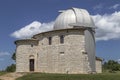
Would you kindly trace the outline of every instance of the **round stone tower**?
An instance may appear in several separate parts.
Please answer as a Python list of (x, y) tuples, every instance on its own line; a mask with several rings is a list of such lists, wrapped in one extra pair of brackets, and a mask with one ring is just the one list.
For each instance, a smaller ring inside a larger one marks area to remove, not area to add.
[(56, 18), (54, 26), (54, 30), (64, 29), (75, 28), (82, 28), (80, 27), (86, 28), (85, 33), (84, 31), (85, 35), (85, 45), (86, 53), (88, 54), (88, 58), (90, 67), (90, 72), (95, 72), (95, 39), (94, 35), (95, 31), (95, 26), (93, 21), (87, 10), (83, 9), (76, 8), (72, 8), (70, 9), (61, 11), (61, 14)]

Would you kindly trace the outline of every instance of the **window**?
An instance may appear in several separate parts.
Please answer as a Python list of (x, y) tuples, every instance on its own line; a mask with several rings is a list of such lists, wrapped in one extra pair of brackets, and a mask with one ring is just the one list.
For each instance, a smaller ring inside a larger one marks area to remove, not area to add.
[(64, 52), (60, 52), (60, 55), (64, 55)]
[(64, 42), (64, 35), (61, 35), (60, 38), (60, 43), (63, 44)]
[(53, 44), (52, 43), (52, 37), (47, 38), (49, 39), (49, 45)]
[(31, 48), (32, 47), (35, 45), (31, 44)]

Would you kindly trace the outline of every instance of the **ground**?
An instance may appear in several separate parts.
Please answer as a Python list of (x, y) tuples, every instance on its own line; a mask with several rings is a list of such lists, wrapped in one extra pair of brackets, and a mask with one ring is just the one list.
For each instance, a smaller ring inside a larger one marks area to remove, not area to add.
[(17, 73), (13, 72), (15, 73), (7, 73), (0, 76), (0, 80), (17, 80), (15, 79), (24, 75), (24, 73)]

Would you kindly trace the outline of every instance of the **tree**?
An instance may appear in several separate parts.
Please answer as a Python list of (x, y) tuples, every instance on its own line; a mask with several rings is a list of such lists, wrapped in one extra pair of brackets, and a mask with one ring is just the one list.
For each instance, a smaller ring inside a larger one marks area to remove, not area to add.
[(6, 68), (6, 71), (9, 72), (15, 72), (16, 68), (16, 65), (14, 64), (12, 64)]
[[(16, 68), (16, 64), (11, 64), (11, 65), (7, 67), (5, 71), (10, 72), (15, 72)], [(16, 61), (16, 53), (14, 52), (11, 58)]]
[(105, 70), (109, 70), (109, 72), (120, 71), (120, 64), (116, 61), (112, 60), (108, 60), (110, 61), (104, 63), (103, 66), (104, 71)]
[(16, 61), (16, 53), (14, 52), (12, 56), (12, 59)]

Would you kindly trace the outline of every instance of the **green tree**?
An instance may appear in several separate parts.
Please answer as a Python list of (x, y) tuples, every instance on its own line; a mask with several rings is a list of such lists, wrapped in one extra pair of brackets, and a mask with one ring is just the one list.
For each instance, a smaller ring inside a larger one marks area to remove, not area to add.
[[(11, 65), (7, 67), (5, 71), (10, 72), (15, 72), (16, 68), (16, 64), (11, 64)], [(16, 61), (16, 53), (13, 53), (12, 57), (11, 58)]]
[(16, 61), (16, 53), (14, 52), (12, 56), (12, 59)]
[(107, 61), (109, 62), (104, 62), (103, 67), (104, 70), (109, 70), (110, 72), (119, 71), (120, 71), (120, 65), (117, 61), (111, 60)]
[(12, 64), (6, 68), (6, 72), (15, 72), (16, 68), (16, 65), (14, 64)]

